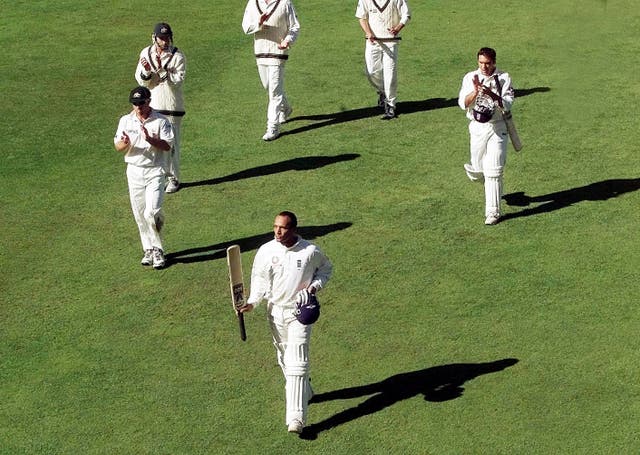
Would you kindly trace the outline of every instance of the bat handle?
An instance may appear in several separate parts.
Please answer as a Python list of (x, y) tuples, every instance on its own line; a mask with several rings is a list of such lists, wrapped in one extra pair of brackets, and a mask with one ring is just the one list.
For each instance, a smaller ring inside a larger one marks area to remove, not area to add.
[(247, 339), (243, 313), (237, 312), (238, 318), (240, 334), (240, 337), (242, 341), (246, 341), (246, 339)]

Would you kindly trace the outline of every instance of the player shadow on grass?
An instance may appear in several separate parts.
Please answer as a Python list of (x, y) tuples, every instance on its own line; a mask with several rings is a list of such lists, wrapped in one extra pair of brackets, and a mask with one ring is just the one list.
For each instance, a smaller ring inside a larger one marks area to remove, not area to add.
[(583, 201), (602, 201), (617, 197), (626, 193), (636, 191), (640, 189), (640, 178), (635, 179), (611, 179), (597, 182), (584, 186), (538, 196), (528, 196), (523, 192), (517, 192), (504, 195), (503, 198), (508, 206), (514, 206), (525, 207), (535, 203), (544, 203), (538, 206), (525, 209), (519, 212), (505, 214), (501, 219), (501, 221), (540, 214), (562, 209)]
[(448, 364), (395, 375), (376, 383), (342, 389), (315, 395), (310, 402), (315, 404), (338, 399), (350, 399), (372, 395), (363, 402), (356, 406), (342, 411), (322, 421), (305, 427), (300, 437), (304, 439), (315, 440), (320, 432), (326, 431), (364, 416), (378, 412), (396, 403), (422, 394), (425, 401), (436, 402), (442, 402), (459, 398), (464, 392), (463, 384), (481, 375), (498, 372), (516, 364), (519, 360), (512, 358), (507, 358), (501, 360), (485, 363)]
[[(324, 114), (301, 116), (291, 118), (289, 122), (300, 120), (318, 121), (315, 123), (295, 128), (291, 130), (281, 132), (281, 136), (301, 133), (327, 126), (378, 116), (382, 114), (381, 108), (377, 107), (365, 107), (328, 114)], [(396, 107), (396, 113), (400, 116), (414, 113), (459, 106), (457, 97), (448, 99), (442, 98), (435, 98), (413, 101), (400, 101)], [(550, 91), (550, 87), (535, 87), (528, 89), (521, 89), (515, 90), (515, 97), (522, 97), (539, 92), (546, 92)]]
[(332, 156), (313, 156), (296, 158), (266, 165), (252, 168), (241, 171), (225, 176), (202, 181), (181, 183), (181, 188), (209, 185), (213, 185), (245, 179), (269, 175), (289, 171), (303, 171), (315, 169), (339, 162), (357, 159), (361, 156), (355, 153)]
[[(237, 244), (243, 252), (254, 250), (260, 246), (273, 238), (273, 232), (270, 232), (202, 247), (193, 248), (166, 254), (166, 268), (178, 263), (194, 263), (226, 258), (226, 249), (232, 245)], [(338, 231), (349, 228), (353, 224), (350, 222), (341, 222), (328, 225), (299, 227), (298, 232), (304, 239), (311, 240)]]

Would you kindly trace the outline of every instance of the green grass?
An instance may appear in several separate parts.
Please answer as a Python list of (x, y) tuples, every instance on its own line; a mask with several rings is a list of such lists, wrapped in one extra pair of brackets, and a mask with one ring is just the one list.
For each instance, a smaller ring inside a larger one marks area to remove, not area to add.
[[(102, 453), (409, 453), (432, 454), (495, 453), (632, 453), (638, 446), (639, 378), (637, 226), (638, 222), (637, 113), (640, 90), (636, 78), (640, 17), (634, 1), (510, 2), (480, 5), (471, 1), (411, 3), (413, 15), (400, 48), (399, 120), (382, 123), (372, 108), (377, 98), (363, 76), (362, 37), (351, 2), (308, 0), (296, 3), (303, 30), (287, 65), (287, 87), (295, 117), (275, 143), (263, 143), (266, 101), (252, 57), (252, 40), (240, 31), (244, 2), (162, 5), (134, 2), (16, 2), (4, 5), (1, 22), (4, 50), (0, 73), (4, 102), (0, 125), (3, 151), (0, 155), (0, 359), (0, 454)], [(284, 392), (262, 308), (247, 317), (248, 342), (240, 344), (230, 304), (223, 247), (236, 241), (246, 246), (242, 259), (248, 276), (258, 239), (269, 233), (274, 215), (283, 208), (296, 211), (304, 230), (332, 259), (335, 269), (312, 340), (313, 389), (326, 399), (311, 406), (309, 424), (320, 430), (313, 441), (290, 436), (284, 429)], [(119, 116), (125, 113), (138, 51), (147, 44), (154, 22), (167, 19), (187, 57), (187, 115), (183, 124), (183, 174), (187, 187), (166, 199), (166, 245), (176, 262), (162, 272), (140, 268), (141, 247), (129, 205), (122, 157), (113, 150), (112, 139)], [(466, 179), (462, 167), (469, 151), (465, 117), (453, 103), (463, 74), (474, 67), (475, 51), (486, 44), (498, 49), (498, 66), (509, 71), (520, 94), (513, 111), (526, 149), (508, 156), (504, 192), (524, 194), (523, 205), (503, 205), (508, 219), (492, 228), (483, 226), (483, 190)], [(481, 364), (512, 358), (518, 362), (499, 371), (480, 372)]]

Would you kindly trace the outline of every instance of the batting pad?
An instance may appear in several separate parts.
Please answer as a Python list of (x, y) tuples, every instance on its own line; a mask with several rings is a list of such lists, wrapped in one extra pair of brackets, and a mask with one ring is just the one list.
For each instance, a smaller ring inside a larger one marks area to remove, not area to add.
[(308, 344), (287, 343), (284, 354), (285, 376), (304, 376), (308, 375), (309, 371), (308, 348)]
[(308, 404), (308, 378), (301, 376), (286, 376), (286, 424), (289, 424), (292, 420), (296, 419), (300, 420), (304, 423), (306, 419)]
[(485, 175), (485, 182), (486, 216), (489, 216), (490, 213), (495, 212), (500, 213), (500, 202), (502, 190), (502, 177), (489, 177)]

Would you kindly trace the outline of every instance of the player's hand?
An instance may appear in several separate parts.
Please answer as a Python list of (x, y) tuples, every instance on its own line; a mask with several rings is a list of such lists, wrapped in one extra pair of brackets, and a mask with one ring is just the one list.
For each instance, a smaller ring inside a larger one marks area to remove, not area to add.
[(159, 69), (157, 72), (158, 76), (159, 77), (161, 82), (162, 82), (166, 81), (168, 77), (168, 73), (167, 71), (163, 69)]
[(246, 304), (237, 310), (241, 313), (246, 313), (251, 312), (254, 308), (255, 307), (251, 304), (247, 304), (249, 303)]
[(279, 43), (277, 47), (282, 50), (290, 48), (289, 47), (290, 43), (289, 41), (285, 39), (280, 44)]
[(141, 130), (145, 137), (145, 140), (152, 145), (157, 147), (157, 146), (159, 139), (154, 137), (150, 135), (148, 131), (144, 125), (141, 125)]
[(126, 132), (123, 132), (121, 137), (120, 140), (122, 142), (127, 145), (131, 144), (130, 143), (130, 138)]
[(398, 34), (403, 27), (402, 23), (397, 25), (391, 28), (388, 28), (388, 31), (395, 36)]
[(473, 80), (472, 80), (475, 90), (477, 91), (481, 90), (481, 89), (483, 86), (478, 77), (478, 75), (474, 75)]
[(140, 63), (147, 72), (151, 72), (152, 70), (150, 63), (144, 57), (140, 59)]
[(295, 302), (298, 306), (306, 305), (309, 301), (311, 293), (306, 289), (303, 289), (297, 292)]

